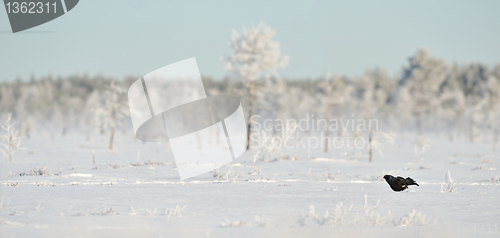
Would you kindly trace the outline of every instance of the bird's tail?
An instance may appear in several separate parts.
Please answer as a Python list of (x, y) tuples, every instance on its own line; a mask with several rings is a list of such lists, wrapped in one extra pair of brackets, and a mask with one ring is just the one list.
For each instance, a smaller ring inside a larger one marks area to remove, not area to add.
[(409, 185), (415, 185), (420, 186), (416, 183), (417, 182), (412, 179), (413, 178), (408, 177), (404, 180), (406, 180), (406, 184)]

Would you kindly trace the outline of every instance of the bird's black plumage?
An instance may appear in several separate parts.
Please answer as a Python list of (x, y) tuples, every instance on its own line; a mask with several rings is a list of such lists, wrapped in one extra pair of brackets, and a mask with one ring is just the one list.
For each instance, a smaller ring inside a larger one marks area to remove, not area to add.
[(419, 186), (412, 178), (408, 177), (406, 179), (402, 177), (395, 177), (391, 175), (386, 175), (383, 177), (393, 190), (398, 192), (407, 189), (409, 185), (415, 185)]

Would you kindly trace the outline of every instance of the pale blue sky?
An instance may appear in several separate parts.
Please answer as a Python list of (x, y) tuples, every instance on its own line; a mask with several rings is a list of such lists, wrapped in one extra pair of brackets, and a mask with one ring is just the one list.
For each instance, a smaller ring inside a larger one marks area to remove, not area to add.
[(243, 25), (256, 25), (262, 21), (274, 29), (281, 44), (282, 52), (291, 56), (289, 66), (279, 72), (283, 77), (292, 78), (319, 77), (329, 72), (350, 75), (360, 75), (365, 69), (380, 66), (393, 74), (398, 73), (408, 57), (421, 47), (426, 47), (432, 55), (440, 56), (448, 61), (467, 62), (500, 63), (500, 1), (269, 1), (173, 1), (151, 0), (83, 0), (69, 13), (41, 26), (15, 34), (11, 34), (6, 11), (0, 9), (0, 81), (11, 80), (18, 76), (25, 79), (33, 75), (37, 76), (50, 74), (65, 76), (77, 73), (100, 74), (119, 77), (127, 74), (141, 76), (168, 64), (195, 56), (201, 73), (219, 78), (225, 75), (219, 59), (231, 52), (227, 44), (232, 28), (240, 31)]

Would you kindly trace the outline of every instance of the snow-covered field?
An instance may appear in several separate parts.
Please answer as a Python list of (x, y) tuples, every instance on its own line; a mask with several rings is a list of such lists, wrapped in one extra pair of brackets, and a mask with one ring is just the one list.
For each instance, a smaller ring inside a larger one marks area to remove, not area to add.
[[(0, 163), (0, 237), (240, 237), (334, 237), (340, 234), (350, 237), (390, 237), (395, 235), (409, 237), (498, 237), (500, 233), (499, 172), (496, 168), (500, 159), (498, 151), (494, 151), (491, 144), (463, 142), (463, 138), (452, 141), (429, 133), (430, 145), (421, 162), (416, 163), (413, 141), (415, 135), (398, 136), (395, 144), (384, 149), (384, 157), (375, 154), (373, 163), (356, 159), (351, 150), (334, 150), (326, 154), (321, 148), (310, 152), (298, 149), (285, 151), (296, 160), (288, 160), (254, 163), (255, 151), (249, 151), (240, 158), (217, 171), (183, 181), (179, 180), (174, 161), (166, 145), (133, 140), (130, 134), (120, 135), (113, 151), (107, 150), (107, 138), (94, 136), (88, 141), (85, 135), (75, 133), (63, 137), (37, 136), (23, 142), (25, 149), (16, 153), (11, 164), (4, 157)], [(413, 177), (420, 185), (399, 193), (393, 192), (381, 177), (385, 174)], [(442, 192), (446, 171), (450, 171), (453, 187), (451, 192)], [(92, 160), (95, 150), (95, 166)]]

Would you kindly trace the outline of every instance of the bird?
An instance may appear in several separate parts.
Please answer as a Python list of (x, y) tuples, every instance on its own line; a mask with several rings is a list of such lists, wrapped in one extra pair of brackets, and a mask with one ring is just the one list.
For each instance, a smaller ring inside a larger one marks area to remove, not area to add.
[(412, 178), (408, 177), (406, 179), (402, 177), (395, 177), (391, 175), (384, 175), (384, 177), (383, 177), (390, 186), (393, 191), (399, 192), (404, 190), (407, 189), (409, 185), (415, 185), (419, 186)]

